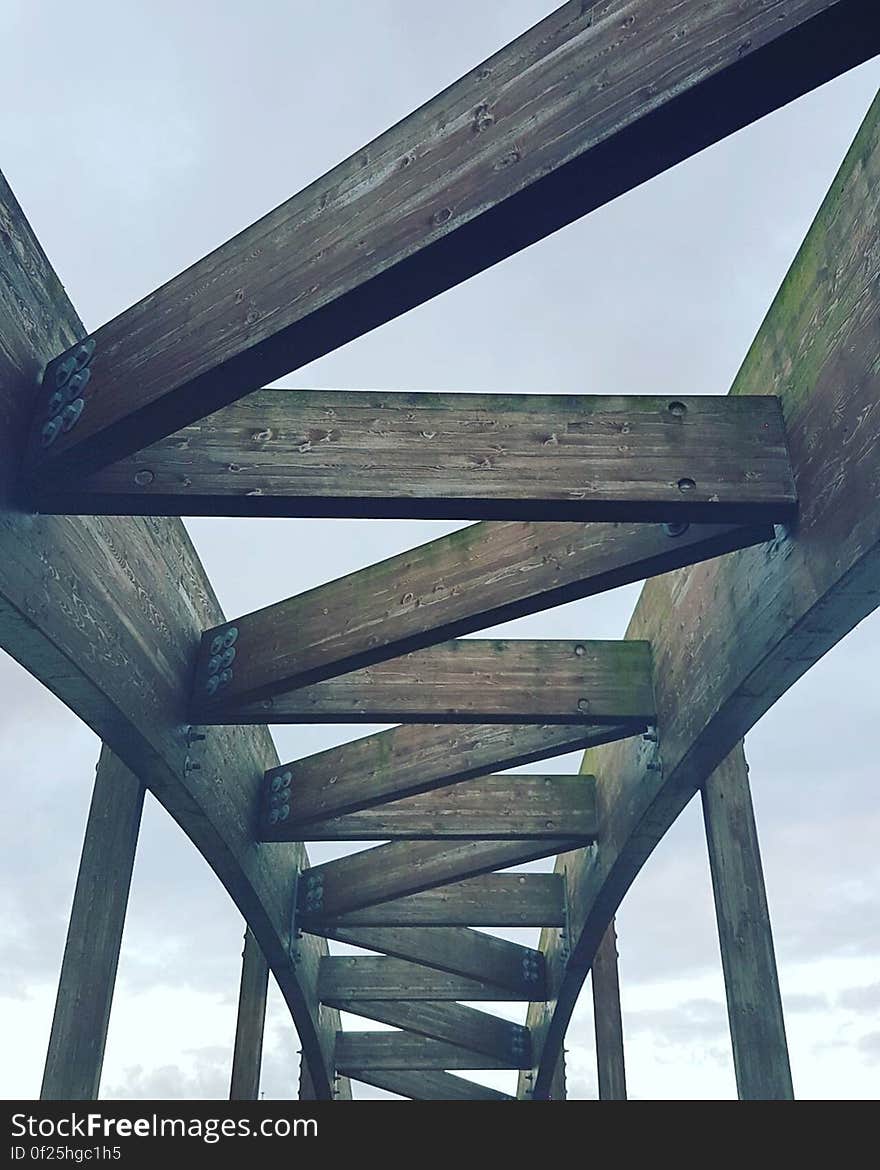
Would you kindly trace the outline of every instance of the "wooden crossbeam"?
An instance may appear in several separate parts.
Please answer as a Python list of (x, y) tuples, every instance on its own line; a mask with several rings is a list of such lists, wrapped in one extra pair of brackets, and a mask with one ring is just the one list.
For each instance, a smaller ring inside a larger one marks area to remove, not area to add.
[(525, 840), (521, 841), (453, 841), (447, 842), (397, 841), (348, 855), (306, 870), (299, 880), (299, 908), (305, 927), (312, 916), (335, 919), (352, 911), (463, 879), (574, 849), (581, 843), (576, 840)]
[(780, 408), (775, 397), (701, 397), (499, 395), (279, 390), (258, 392), (128, 458), (100, 470), (75, 489), (39, 497), (40, 509), (83, 513), (386, 518), (735, 523), (782, 522), (790, 518), (796, 499)]
[(268, 771), (264, 781), (264, 794), (291, 791), (289, 823), (300, 825), (354, 812), (499, 770), (507, 769), (570, 752), (587, 745), (610, 741), (633, 732), (625, 729), (572, 726), (510, 726), (464, 725), (401, 726), (326, 750)]
[[(131, 453), (329, 351), (484, 269), (877, 52), (876, 0), (708, 0), (682, 14), (664, 0), (638, 0), (624, 16), (617, 7), (571, 1), (335, 169), (96, 332), (90, 382), (76, 389), (85, 406), (74, 425), (44, 447), (46, 407), (36, 413), (29, 464), (33, 481), (61, 483), (69, 472), (84, 473)], [(47, 402), (63, 357), (48, 370)]]
[(344, 1032), (337, 1032), (335, 1055), (336, 1069), (347, 1076), (350, 1069), (483, 1069), (517, 1069), (521, 1067), (521, 1058), (513, 1056), (499, 1057), (473, 1051), (457, 1045), (429, 1039), (404, 1032), (388, 1031)]
[(337, 915), (332, 920), (321, 914), (314, 914), (304, 928), (311, 932), (335, 937), (336, 930), (366, 927), (448, 927), (471, 926), (496, 927), (562, 926), (565, 920), (564, 879), (558, 874), (525, 874), (487, 873)]
[(344, 816), (309, 823), (307, 827), (290, 827), (290, 820), (279, 820), (278, 813), (286, 805), (272, 804), (285, 792), (268, 793), (262, 807), (257, 839), (268, 841), (288, 840), (333, 841), (471, 839), (509, 840), (541, 838), (595, 840), (598, 829), (595, 784), (593, 777), (562, 775), (507, 774), (481, 777)]
[[(321, 961), (318, 978), (318, 995), (321, 1001), (328, 1004), (365, 1000), (370, 1001), (415, 1001), (514, 1002), (522, 1000), (522, 995), (504, 986), (485, 983), (394, 958), (366, 956), (327, 956)], [(539, 997), (531, 991), (526, 998), (534, 1000)]]
[(513, 1101), (512, 1096), (440, 1070), (420, 1070), (416, 1071), (396, 1070), (361, 1069), (349, 1074), (354, 1079), (404, 1097), (416, 1100), (443, 1100)]
[(466, 927), (391, 928), (373, 927), (332, 927), (321, 931), (329, 938), (468, 978), (505, 987), (526, 999), (531, 999), (533, 992), (539, 996), (545, 991), (545, 960), (541, 951)]
[(209, 694), (225, 674), (222, 653), (207, 661), (196, 683), (196, 694), (202, 701), (192, 718), (200, 724), (277, 723), (453, 723), (584, 724), (625, 726), (642, 731), (655, 717), (649, 644), (632, 641), (606, 641), (461, 639), (425, 649), (244, 707), (224, 702), (224, 686)]
[(515, 1060), (517, 1068), (529, 1068), (531, 1064), (531, 1047), (529, 1031), (526, 1027), (485, 1011), (450, 1002), (366, 1000), (358, 999), (349, 1001), (339, 1001), (335, 1006), (339, 1009), (431, 1039), (453, 1044), (498, 1060)]
[[(361, 668), (523, 616), (771, 539), (774, 531), (768, 526), (691, 525), (683, 531), (658, 525), (545, 523), (478, 523), (206, 632), (201, 641), (197, 678), (207, 679), (210, 659), (234, 637), (235, 660), (216, 703), (238, 707)], [(201, 706), (208, 697), (201, 688), (196, 696)]]

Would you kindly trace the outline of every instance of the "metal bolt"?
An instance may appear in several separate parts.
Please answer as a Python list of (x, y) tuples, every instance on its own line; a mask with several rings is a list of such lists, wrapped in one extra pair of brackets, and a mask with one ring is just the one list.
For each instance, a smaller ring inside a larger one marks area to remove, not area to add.
[(88, 368), (83, 368), (74, 373), (69, 379), (64, 389), (66, 395), (69, 401), (78, 396), (88, 383), (92, 374)]
[(271, 777), (271, 790), (274, 794), (280, 791), (282, 785), (281, 780), (281, 775), (276, 774)]
[(75, 362), (76, 368), (80, 370), (88, 364), (92, 357), (95, 351), (96, 343), (92, 337), (79, 344), (71, 359)]
[(683, 493), (687, 493), (696, 489), (696, 484), (694, 480), (688, 477), (679, 478), (677, 485), (679, 490)]
[(657, 743), (659, 738), (657, 730), (655, 727), (648, 727), (643, 734), (643, 740), (650, 743)]
[(278, 810), (273, 808), (269, 813), (269, 822), (271, 825), (275, 825), (279, 818)]
[(201, 771), (201, 766), (199, 763), (195, 762), (188, 756), (186, 756), (184, 764), (184, 773), (187, 775), (194, 771)]
[(231, 627), (226, 630), (223, 636), (223, 646), (230, 649), (237, 641), (239, 630), (235, 627)]
[(687, 408), (685, 404), (679, 401), (674, 401), (669, 404), (668, 409), (669, 413), (675, 417), (680, 418), (686, 414)]
[(66, 394), (61, 390), (56, 390), (50, 397), (48, 401), (47, 413), (49, 417), (53, 416), (59, 412), (66, 402)]
[(590, 705), (589, 701), (585, 698), (581, 698), (578, 702), (577, 706), (579, 711), (582, 713), (588, 713), (590, 709)]
[(575, 656), (581, 657), (586, 653), (585, 647), (581, 644), (577, 644), (574, 649)]
[(207, 667), (209, 675), (217, 674), (221, 668), (222, 664), (220, 655), (213, 655), (210, 659)]
[(280, 820), (285, 821), (289, 819), (290, 813), (290, 808), (289, 804), (286, 804), (281, 807), (279, 814)]
[(83, 411), (85, 404), (83, 398), (76, 398), (65, 407), (61, 415), (61, 422), (62, 430), (66, 433), (70, 431), (75, 425)]
[(56, 439), (62, 428), (61, 416), (58, 416), (45, 423), (41, 431), (41, 446), (45, 448), (49, 447)]
[(189, 724), (186, 731), (186, 738), (187, 746), (193, 746), (194, 743), (203, 741), (207, 738), (205, 733), (198, 732)]
[(225, 649), (220, 657), (221, 666), (228, 667), (234, 660), (236, 655), (236, 651), (234, 647), (229, 647)]
[(155, 479), (155, 475), (153, 471), (148, 469), (141, 469), (136, 472), (134, 476), (134, 483), (138, 486), (143, 487), (151, 485)]
[(648, 762), (646, 766), (648, 770), (653, 771), (661, 771), (662, 767), (661, 763), (656, 761)]
[(224, 647), (224, 637), (222, 633), (218, 633), (212, 640), (210, 650), (211, 655), (214, 656), (219, 655)]
[(680, 521), (676, 522), (666, 523), (663, 525), (666, 535), (672, 538), (683, 535), (689, 528), (689, 522)]
[(219, 686), (225, 686), (233, 679), (233, 672), (228, 669), (223, 669), (219, 675)]
[(68, 356), (59, 362), (55, 370), (55, 384), (56, 388), (63, 388), (77, 368), (76, 362), (74, 356)]
[(283, 788), (289, 788), (292, 780), (292, 773), (289, 771), (285, 771), (281, 776), (281, 783)]
[(220, 683), (219, 676), (213, 675), (206, 680), (206, 689), (209, 695), (215, 694), (219, 687)]

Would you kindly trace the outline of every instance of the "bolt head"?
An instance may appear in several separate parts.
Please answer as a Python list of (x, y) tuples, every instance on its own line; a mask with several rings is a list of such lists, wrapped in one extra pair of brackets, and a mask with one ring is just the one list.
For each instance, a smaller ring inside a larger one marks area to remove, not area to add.
[(206, 682), (206, 690), (209, 695), (214, 695), (218, 689), (220, 684), (219, 676), (215, 674), (209, 677)]
[(77, 367), (76, 362), (73, 356), (67, 356), (57, 364), (55, 371), (55, 386), (60, 389), (65, 386)]
[(223, 636), (223, 644), (226, 649), (231, 648), (237, 640), (238, 636), (238, 629), (235, 627), (231, 627), (226, 630)]
[(62, 428), (61, 416), (56, 416), (45, 423), (41, 431), (41, 446), (45, 448), (49, 447), (56, 439)]
[(70, 431), (75, 425), (79, 418), (84, 408), (84, 400), (81, 398), (76, 398), (65, 407), (61, 415), (61, 422), (62, 430), (66, 433)]
[(212, 640), (210, 648), (210, 652), (212, 656), (216, 656), (220, 654), (224, 647), (224, 638), (223, 634), (217, 634)]

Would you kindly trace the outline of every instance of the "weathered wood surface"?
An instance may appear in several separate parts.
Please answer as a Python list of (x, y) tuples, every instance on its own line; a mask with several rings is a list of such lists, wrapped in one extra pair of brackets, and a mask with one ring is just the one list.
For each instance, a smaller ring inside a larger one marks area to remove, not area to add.
[(344, 391), (271, 390), (259, 392), (88, 478), (80, 488), (37, 496), (39, 507), (69, 513), (460, 519), (742, 523), (781, 522), (792, 516), (795, 498), (780, 409), (773, 398), (694, 397), (442, 394)]
[(880, 42), (875, 0), (707, 0), (683, 14), (664, 0), (572, 0), (322, 178), (97, 331), (91, 377), (80, 422), (45, 451), (38, 446), (42, 417), (35, 427), (32, 468), (42, 481), (101, 465), (149, 443), (340, 346), (520, 249), (872, 55)]
[(259, 1090), (269, 971), (268, 965), (250, 929), (245, 932), (230, 1088), (229, 1100), (258, 1100)]
[(288, 956), (292, 868), (305, 860), (301, 846), (257, 846), (250, 826), (263, 773), (278, 761), (266, 729), (210, 729), (205, 740), (188, 745), (185, 724), (193, 666), (202, 629), (222, 623), (223, 615), (182, 524), (174, 520), (38, 517), (21, 508), (16, 477), (34, 405), (34, 390), (42, 364), (85, 332), (5, 182), (0, 178), (0, 579), (0, 645), (68, 705), (155, 794), (211, 865), (255, 933), (293, 1013), (321, 1097), (329, 1094), (329, 1062), (335, 1028), (332, 1018), (315, 1019), (314, 978), (324, 942), (308, 940), (299, 967), (294, 971)]
[(367, 956), (325, 956), (320, 964), (318, 990), (321, 1002), (333, 1004), (358, 1000), (465, 1001), (512, 1002), (522, 1000), (522, 995), (506, 986), (491, 984), (395, 958)]
[(431, 1039), (405, 1032), (379, 1031), (339, 1031), (337, 1035), (335, 1054), (336, 1065), (340, 1072), (347, 1074), (350, 1069), (483, 1069), (515, 1069), (520, 1067), (521, 1059), (514, 1056), (498, 1057), (453, 1044)]
[[(223, 694), (223, 702), (240, 705), (314, 683), (520, 617), (772, 538), (771, 526), (693, 525), (671, 537), (662, 525), (480, 522), (238, 619), (234, 623), (242, 648)], [(199, 675), (204, 676), (215, 638), (230, 626), (207, 630), (199, 652)]]
[(395, 727), (274, 768), (266, 773), (270, 791), (275, 776), (291, 789), (291, 820), (299, 825), (357, 811), (486, 774), (561, 755), (584, 746), (631, 732), (610, 727), (562, 726), (435, 725)]
[(299, 884), (299, 908), (304, 929), (312, 917), (335, 920), (356, 910), (481, 874), (535, 860), (578, 847), (578, 840), (466, 841), (397, 841), (357, 852), (309, 869), (301, 876)]
[(465, 926), (500, 927), (561, 926), (565, 920), (565, 893), (563, 878), (557, 874), (530, 874), (488, 873), (338, 915), (330, 920), (317, 915), (309, 921), (308, 929), (320, 934), (325, 927), (331, 929), (368, 926), (406, 927)]
[(527, 1028), (488, 1012), (449, 1002), (366, 1000), (358, 999), (336, 1003), (339, 1011), (348, 1012), (422, 1036), (466, 1048), (473, 1053), (480, 1053), (501, 1061), (515, 1061), (518, 1068), (531, 1068), (530, 1038)]
[[(800, 505), (798, 522), (769, 544), (648, 582), (630, 624), (629, 636), (652, 641), (662, 770), (647, 769), (658, 758), (640, 739), (587, 753), (585, 770), (604, 779), (599, 788), (602, 843), (592, 856), (570, 856), (558, 864), (567, 877), (575, 944), (553, 1013), (536, 1008), (530, 1018), (540, 1054), (536, 1083), (539, 1095), (546, 1088), (579, 988), (604, 931), (634, 877), (679, 812), (754, 723), (803, 674), (880, 603), (880, 389), (880, 99), (874, 103), (734, 383), (732, 394), (751, 394), (761, 387), (782, 399)], [(555, 975), (563, 968), (557, 939), (544, 939)]]
[(41, 1091), (42, 1100), (95, 1100), (98, 1096), (106, 1040), (145, 792), (144, 785), (104, 746), (99, 759), (66, 940)]
[(596, 811), (595, 778), (566, 775), (505, 774), (480, 777), (338, 818), (311, 822), (303, 829), (277, 817), (286, 805), (272, 805), (279, 793), (267, 793), (263, 801), (258, 836), (263, 841), (306, 839), (310, 841), (427, 840), (445, 839), (506, 840), (545, 838), (595, 840), (599, 829)]
[(455, 1100), (510, 1101), (515, 1099), (509, 1095), (440, 1070), (424, 1070), (416, 1071), (371, 1069), (367, 1070), (354, 1070), (348, 1075), (359, 1081), (411, 1099), (450, 1101)]
[(371, 927), (340, 927), (324, 930), (325, 935), (339, 941), (478, 981), (505, 987), (522, 999), (539, 998), (546, 991), (544, 958), (540, 951), (466, 927), (415, 927), (393, 928)]
[(792, 1080), (771, 927), (746, 760), (741, 742), (708, 778), (701, 793), (738, 1093), (741, 1100), (793, 1100)]
[(626, 1087), (624, 1050), (615, 923), (611, 921), (592, 961), (591, 976), (599, 1094), (599, 1100), (626, 1100)]
[[(650, 646), (634, 641), (575, 641), (564, 639), (460, 639), (442, 644), (244, 707), (224, 702), (224, 687), (208, 698), (206, 676), (197, 676), (193, 721), (200, 724), (229, 723), (386, 723), (569, 724), (614, 725), (642, 731), (654, 718)], [(248, 648), (238, 640), (238, 657), (248, 654)]]

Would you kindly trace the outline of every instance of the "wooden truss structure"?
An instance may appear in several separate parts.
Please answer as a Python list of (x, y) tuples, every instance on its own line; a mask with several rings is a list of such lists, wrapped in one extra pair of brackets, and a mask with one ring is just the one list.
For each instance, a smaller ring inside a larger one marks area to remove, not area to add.
[[(503, 1098), (455, 1074), (460, 1069), (520, 1069), (518, 1097), (564, 1097), (563, 1037), (580, 988), (592, 968), (602, 1097), (624, 1096), (613, 916), (640, 867), (694, 793), (703, 794), (739, 1092), (744, 1098), (792, 1095), (783, 1025), (741, 738), (779, 696), (880, 601), (880, 103), (867, 118), (728, 395), (708, 397), (556, 397), (269, 391), (259, 388), (509, 255), (880, 51), (880, 15), (875, 0), (578, 0), (562, 8), (311, 186), (89, 337), (6, 185), (0, 189), (0, 638), (5, 649), (71, 707), (104, 740), (45, 1072), (44, 1096), (95, 1097), (144, 790), (151, 789), (211, 865), (247, 921), (232, 1096), (256, 1095), (268, 968), (275, 974), (303, 1043), (302, 1097), (348, 1097), (351, 1077), (415, 1098)], [(476, 525), (258, 612), (226, 620), (179, 519), (180, 514), (468, 518)], [(496, 623), (649, 577), (622, 642), (461, 640)], [(401, 725), (299, 761), (279, 762), (265, 723), (363, 720)], [(510, 774), (510, 769), (585, 747), (583, 776)], [(305, 840), (376, 840), (384, 844), (310, 868)], [(522, 947), (474, 928), (540, 925), (540, 948)], [(523, 1027), (458, 1001), (527, 1001)], [(340, 1009), (394, 1026), (393, 1032), (340, 1032)], [(554, 874), (505, 872), (522, 861), (557, 855)], [(375, 953), (329, 956), (327, 938)]]

